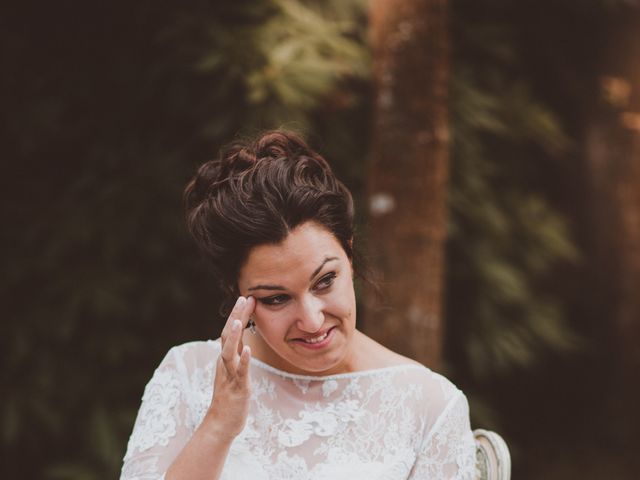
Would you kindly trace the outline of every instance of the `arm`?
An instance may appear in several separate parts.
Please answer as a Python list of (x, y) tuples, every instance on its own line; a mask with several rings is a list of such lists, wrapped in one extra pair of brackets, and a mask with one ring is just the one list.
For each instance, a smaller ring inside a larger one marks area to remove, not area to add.
[(174, 347), (168, 353), (145, 388), (140, 408), (128, 444), (121, 475), (121, 480), (156, 480), (161, 478), (171, 462), (190, 438), (192, 432), (187, 425), (188, 411), (182, 384), (183, 379), (178, 368), (179, 355)]
[(165, 476), (165, 480), (192, 479), (219, 479), (233, 439), (219, 427), (220, 423), (212, 415), (208, 414), (190, 440), (171, 465)]
[(409, 477), (410, 480), (420, 480), (434, 478), (452, 480), (473, 480), (475, 476), (475, 442), (470, 426), (467, 398), (459, 391), (449, 401), (431, 429), (427, 432), (417, 456), (416, 463)]
[(248, 347), (243, 348), (241, 340), (242, 326), (246, 324), (255, 304), (253, 298), (243, 302), (238, 302), (233, 310), (221, 335), (222, 349), (216, 364), (213, 397), (205, 418), (192, 435), (186, 425), (187, 409), (175, 353), (170, 352), (162, 363), (145, 389), (143, 400), (125, 456), (121, 480), (178, 480), (182, 479), (197, 480), (219, 480), (232, 440), (243, 430), (248, 412), (250, 394), (249, 383), (249, 369), (250, 351)]

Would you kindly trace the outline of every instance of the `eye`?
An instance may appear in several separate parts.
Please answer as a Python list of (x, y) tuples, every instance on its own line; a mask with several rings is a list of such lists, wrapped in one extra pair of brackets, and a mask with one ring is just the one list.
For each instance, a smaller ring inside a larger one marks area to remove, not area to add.
[(329, 288), (333, 283), (336, 277), (336, 273), (335, 272), (331, 272), (324, 276), (316, 283), (315, 288), (315, 289), (319, 290), (323, 290)]
[(280, 295), (275, 295), (273, 296), (260, 298), (259, 300), (262, 304), (269, 305), (280, 305), (286, 302), (289, 298), (289, 296), (284, 294), (278, 294)]

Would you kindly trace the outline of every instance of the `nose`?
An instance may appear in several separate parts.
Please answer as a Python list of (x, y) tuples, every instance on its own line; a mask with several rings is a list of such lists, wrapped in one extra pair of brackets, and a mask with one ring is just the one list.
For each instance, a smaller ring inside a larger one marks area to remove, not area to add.
[(323, 304), (321, 300), (311, 295), (304, 298), (300, 301), (298, 313), (297, 326), (302, 331), (310, 333), (314, 333), (321, 329), (324, 323)]

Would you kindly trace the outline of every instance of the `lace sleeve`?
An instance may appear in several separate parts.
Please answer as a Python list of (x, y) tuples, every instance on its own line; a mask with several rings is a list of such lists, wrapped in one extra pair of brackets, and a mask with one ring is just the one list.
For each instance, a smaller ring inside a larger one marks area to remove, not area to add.
[(420, 480), (434, 478), (452, 480), (473, 480), (475, 476), (475, 444), (470, 425), (467, 398), (459, 391), (448, 403), (424, 439), (415, 464), (409, 477), (410, 480)]
[(193, 434), (187, 423), (188, 414), (184, 386), (187, 380), (181, 360), (173, 347), (156, 370), (145, 388), (140, 408), (129, 440), (122, 470), (120, 480), (163, 480), (165, 472)]

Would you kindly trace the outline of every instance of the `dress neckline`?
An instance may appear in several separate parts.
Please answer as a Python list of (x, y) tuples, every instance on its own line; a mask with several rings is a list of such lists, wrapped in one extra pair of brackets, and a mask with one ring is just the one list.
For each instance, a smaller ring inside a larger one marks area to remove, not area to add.
[[(341, 373), (326, 375), (312, 375), (296, 374), (281, 370), (251, 356), (250, 363), (262, 369), (282, 377), (295, 380), (310, 381), (320, 381), (335, 380), (387, 373), (391, 371), (410, 369), (419, 369), (430, 370), (423, 365), (414, 363), (407, 363), (351, 372)], [(220, 338), (213, 340), (209, 340), (209, 342), (220, 344)]]

